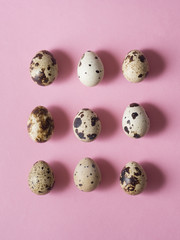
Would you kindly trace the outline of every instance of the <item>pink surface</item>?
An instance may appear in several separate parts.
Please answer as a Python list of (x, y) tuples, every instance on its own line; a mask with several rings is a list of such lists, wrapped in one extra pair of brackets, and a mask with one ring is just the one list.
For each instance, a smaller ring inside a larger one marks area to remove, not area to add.
[[(0, 95), (1, 113), (0, 124), (1, 128), (0, 141), (1, 156), (0, 165), (0, 181), (1, 185), (0, 204), (0, 240), (20, 239), (49, 240), (94, 239), (113, 240), (126, 239), (151, 240), (167, 239), (180, 240), (179, 220), (180, 216), (180, 195), (179, 188), (180, 176), (179, 123), (180, 113), (178, 105), (180, 101), (180, 69), (179, 65), (180, 19), (179, 11), (180, 5), (178, 0), (134, 1), (95, 1), (71, 0), (42, 1), (0, 0), (0, 21), (1, 37), (0, 52), (1, 80)], [(29, 63), (36, 52), (43, 49), (52, 51), (59, 65), (59, 78), (51, 86), (45, 87), (38, 86), (31, 80), (29, 72)], [(56, 130), (54, 135), (49, 142), (42, 144), (34, 143), (27, 134), (26, 123), (30, 113), (36, 105), (43, 105), (49, 108), (55, 120)], [(130, 102), (137, 102), (143, 104), (151, 120), (151, 130), (147, 136), (138, 140), (129, 138), (122, 132), (121, 121), (124, 109)], [(72, 121), (77, 112), (84, 107), (91, 108), (96, 111), (102, 122), (102, 135), (95, 141), (87, 144), (77, 140), (72, 131)], [(102, 59), (105, 67), (105, 78), (99, 85), (93, 88), (87, 88), (80, 83), (76, 74), (77, 64), (82, 54), (89, 49), (97, 52)], [(102, 174), (102, 184), (93, 193), (83, 193), (76, 189), (73, 180), (73, 171), (79, 160), (88, 156), (96, 160), (100, 167)], [(125, 194), (119, 186), (119, 174), (124, 165), (130, 161), (136, 161), (142, 164), (147, 172), (149, 181), (145, 192), (135, 197)], [(44, 160), (48, 162), (54, 171), (56, 180), (55, 188), (47, 196), (37, 196), (30, 191), (27, 184), (27, 176), (33, 164), (38, 160)], [(132, 84), (125, 80), (122, 74), (121, 67), (124, 56), (132, 49), (143, 50), (150, 62), (151, 72), (146, 80), (138, 84)]]

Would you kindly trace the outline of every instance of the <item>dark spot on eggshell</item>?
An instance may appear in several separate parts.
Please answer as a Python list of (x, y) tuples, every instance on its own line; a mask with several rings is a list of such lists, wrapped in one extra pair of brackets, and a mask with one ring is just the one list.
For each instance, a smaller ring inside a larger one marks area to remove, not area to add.
[(135, 133), (133, 137), (136, 138), (140, 138), (141, 136), (139, 134)]
[(130, 120), (129, 121), (128, 119), (127, 124), (130, 124)]
[[(90, 109), (86, 108), (81, 109), (84, 111), (88, 111)], [(82, 111), (82, 113), (83, 113), (83, 112)]]
[(82, 65), (81, 60), (79, 63), (79, 67)]
[(138, 178), (134, 177), (136, 176), (131, 176), (128, 181), (132, 186), (137, 186), (135, 185), (139, 184), (139, 182)]
[[(84, 116), (84, 114), (80, 114), (82, 115), (79, 117), (83, 118)], [(85, 123), (85, 122), (84, 121), (84, 123)]]
[(129, 62), (132, 62), (133, 60), (133, 56), (131, 56), (129, 60)]
[(97, 117), (92, 117), (91, 120), (91, 125), (94, 126), (95, 126), (97, 121), (99, 121), (99, 118)]
[(79, 184), (80, 187), (84, 185), (83, 184)]
[(129, 130), (127, 126), (125, 126), (124, 129), (124, 131), (128, 133), (129, 135)]
[(80, 132), (79, 133), (77, 128), (75, 131), (79, 138), (82, 139), (86, 139), (84, 135), (84, 133)]
[(140, 105), (136, 103), (132, 103), (131, 102), (130, 107), (136, 107)]
[(39, 65), (38, 61), (36, 64), (35, 62), (35, 66), (39, 66)]
[(138, 114), (137, 112), (133, 112), (131, 115), (133, 119), (137, 119), (135, 118), (139, 115)]
[(92, 180), (91, 184), (95, 183), (93, 182)]
[(94, 140), (97, 136), (97, 134), (88, 134), (87, 136), (90, 140)]
[(143, 74), (139, 74), (138, 77), (138, 78), (142, 78)]
[(96, 165), (92, 164), (92, 168), (95, 168), (95, 166)]
[(133, 186), (128, 186), (127, 189), (128, 192), (133, 192), (135, 189), (135, 187)]
[(88, 65), (91, 66), (91, 64)]
[(96, 73), (99, 73), (99, 70), (96, 70)]
[(38, 52), (34, 58), (37, 58), (42, 59), (43, 55), (44, 54), (39, 53)]
[(133, 53), (135, 56), (139, 53), (137, 51), (133, 51), (132, 55)]
[(32, 112), (32, 114), (36, 115), (38, 117), (41, 115), (47, 115), (48, 114), (48, 110), (44, 107), (40, 106), (41, 107), (36, 107)]
[(141, 171), (138, 167), (135, 167), (136, 172), (133, 174), (136, 176), (140, 176), (142, 174)]
[(32, 123), (31, 123), (29, 125), (28, 123), (27, 129), (28, 127), (28, 131), (31, 127)]
[(95, 55), (95, 59), (98, 59), (97, 55), (96, 57)]
[(122, 185), (125, 180), (126, 178), (126, 173), (130, 174), (129, 173), (130, 167), (126, 167), (122, 169), (124, 170), (121, 171), (120, 179)]
[(52, 57), (54, 56), (50, 53), (50, 52), (46, 50), (44, 50), (40, 51), (44, 54), (46, 54)]
[(49, 78), (47, 78), (44, 72), (44, 70), (40, 70), (42, 71), (39, 71), (37, 75), (34, 77), (31, 78), (39, 85), (44, 86), (45, 84), (43, 83), (48, 83), (49, 82)]
[(140, 55), (139, 58), (140, 61), (143, 62), (144, 62), (146, 58), (145, 59), (144, 55)]
[(53, 56), (52, 58), (51, 56), (52, 66), (56, 65), (56, 60)]
[(81, 118), (75, 118), (74, 122), (74, 126), (75, 128), (79, 128), (81, 126), (82, 122)]

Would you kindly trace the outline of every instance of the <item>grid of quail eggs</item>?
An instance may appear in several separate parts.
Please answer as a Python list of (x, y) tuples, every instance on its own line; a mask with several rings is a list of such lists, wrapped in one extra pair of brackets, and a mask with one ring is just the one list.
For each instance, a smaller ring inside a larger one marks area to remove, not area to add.
[[(48, 50), (41, 50), (33, 58), (30, 64), (30, 73), (32, 80), (41, 86), (47, 86), (53, 82), (58, 76), (58, 66), (54, 57)], [(135, 139), (143, 137), (148, 132), (150, 125), (150, 120), (144, 108), (139, 103), (132, 103), (125, 109), (122, 120), (122, 127), (125, 134), (130, 137)], [(54, 122), (49, 110), (42, 106), (37, 106), (31, 113), (27, 123), (27, 127), (30, 138), (34, 141), (41, 143), (48, 141), (52, 135), (54, 130)], [(104, 66), (99, 56), (94, 51), (87, 51), (82, 56), (78, 64), (77, 73), (79, 79), (81, 83), (88, 87), (93, 87), (100, 83), (104, 75)], [(76, 115), (73, 122), (73, 130), (76, 137), (83, 142), (90, 142), (95, 140), (101, 132), (101, 123), (96, 113), (90, 109), (83, 108)], [(101, 181), (101, 175), (100, 170), (96, 162), (92, 159), (86, 157), (78, 163), (74, 171), (74, 182), (76, 187), (81, 191), (88, 192), (94, 191)], [(142, 166), (135, 162), (129, 162), (123, 168), (120, 175), (120, 185), (125, 192), (131, 195), (136, 195), (140, 193), (145, 189), (147, 181), (146, 174)], [(132, 50), (125, 57), (122, 67), (122, 71), (125, 78), (132, 83), (137, 83), (143, 81), (147, 76), (149, 72), (149, 65), (147, 59), (141, 51), (137, 50)], [(28, 181), (29, 187), (32, 192), (39, 195), (47, 194), (53, 187), (55, 182), (53, 173), (49, 165), (44, 161), (38, 161), (33, 166), (29, 174)]]

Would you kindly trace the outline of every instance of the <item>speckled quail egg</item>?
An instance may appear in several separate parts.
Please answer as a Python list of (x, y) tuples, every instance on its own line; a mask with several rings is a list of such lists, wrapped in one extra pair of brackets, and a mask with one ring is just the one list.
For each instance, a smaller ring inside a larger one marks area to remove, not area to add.
[(101, 60), (97, 55), (97, 54), (91, 51), (88, 51), (84, 53), (79, 62), (77, 70), (78, 77), (82, 84), (89, 87), (95, 86), (103, 79), (104, 73), (104, 69), (103, 64)]
[(146, 174), (143, 168), (138, 163), (133, 161), (126, 164), (124, 168), (122, 170), (120, 176), (120, 184), (123, 190), (127, 193), (131, 195), (136, 195), (142, 192), (146, 186), (147, 180)]
[(42, 86), (46, 86), (50, 84), (54, 81), (58, 74), (58, 66), (54, 57), (49, 51), (43, 50), (39, 52), (38, 52), (32, 60), (30, 66), (30, 74), (32, 78), (37, 84)]
[(123, 63), (122, 67), (122, 71), (125, 78), (129, 81), (135, 83), (140, 82), (148, 75), (149, 71), (149, 66), (148, 62), (146, 58), (142, 52), (138, 50), (131, 50), (126, 56)]
[(150, 121), (143, 107), (136, 103), (132, 103), (126, 108), (123, 115), (122, 124), (123, 129), (127, 136), (134, 138), (138, 138), (142, 137), (148, 132), (150, 125)]
[(53, 133), (54, 129), (54, 122), (50, 113), (46, 108), (42, 106), (39, 106), (35, 108), (30, 115), (29, 120), (28, 118), (27, 126), (28, 132), (32, 140), (33, 140), (40, 143), (46, 142), (50, 138)]
[(28, 183), (30, 190), (34, 193), (39, 195), (43, 195), (47, 193), (53, 188), (54, 184), (54, 176), (52, 171), (48, 164), (44, 161), (37, 161), (33, 166), (29, 174), (28, 179)]
[(90, 158), (85, 158), (81, 160), (76, 167), (74, 173), (74, 182), (77, 188), (82, 191), (87, 192), (93, 191), (99, 184), (101, 181), (101, 174), (98, 165)]
[(80, 140), (86, 142), (90, 142), (96, 139), (96, 137), (100, 134), (101, 128), (101, 123), (96, 113), (89, 109), (83, 108), (85, 109), (80, 110), (76, 116), (73, 123), (73, 130), (76, 137)]

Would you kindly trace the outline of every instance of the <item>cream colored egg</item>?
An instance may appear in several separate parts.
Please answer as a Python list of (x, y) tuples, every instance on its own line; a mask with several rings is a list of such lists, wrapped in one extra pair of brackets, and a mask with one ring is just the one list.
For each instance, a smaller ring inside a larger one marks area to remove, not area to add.
[(46, 108), (42, 106), (39, 106), (35, 108), (30, 115), (30, 116), (27, 123), (27, 127), (29, 135), (31, 138), (33, 140), (37, 142), (42, 143), (48, 141), (52, 135), (54, 130), (54, 122), (50, 113)]
[(136, 103), (132, 103), (126, 108), (123, 115), (122, 124), (123, 129), (126, 135), (133, 138), (140, 138), (144, 136), (148, 131), (150, 126), (150, 121), (143, 107)]
[(82, 84), (89, 87), (95, 86), (103, 79), (104, 73), (104, 69), (103, 64), (101, 60), (97, 55), (97, 54), (91, 51), (88, 51), (84, 53), (79, 62), (77, 70), (78, 77)]
[(74, 173), (74, 182), (77, 188), (82, 191), (87, 192), (93, 191), (98, 186), (101, 181), (101, 174), (98, 165), (90, 158), (85, 158), (81, 160), (76, 167)]
[(47, 194), (53, 187), (54, 185), (54, 176), (52, 171), (48, 164), (44, 161), (37, 161), (33, 166), (29, 174), (28, 179), (28, 184), (31, 191), (36, 194), (41, 195)]
[(122, 67), (122, 71), (125, 78), (129, 81), (133, 83), (141, 82), (148, 74), (149, 72), (149, 66), (148, 62), (146, 58), (142, 52), (138, 50), (131, 50), (126, 56), (123, 63)]
[(145, 172), (143, 168), (136, 162), (128, 162), (122, 170), (120, 176), (120, 184), (123, 190), (127, 193), (131, 195), (136, 195), (140, 193), (145, 189), (147, 182), (147, 177)]
[(35, 83), (36, 82), (38, 85), (45, 86), (46, 86), (50, 84), (54, 81), (58, 74), (58, 66), (54, 57), (49, 51), (43, 50), (39, 52), (38, 52), (32, 60), (30, 66), (30, 73), (31, 77)]
[(83, 108), (85, 109), (80, 110), (76, 116), (73, 122), (73, 130), (76, 137), (80, 140), (84, 142), (90, 142), (96, 139), (99, 134), (100, 134), (101, 128), (101, 123), (96, 113), (89, 109)]

